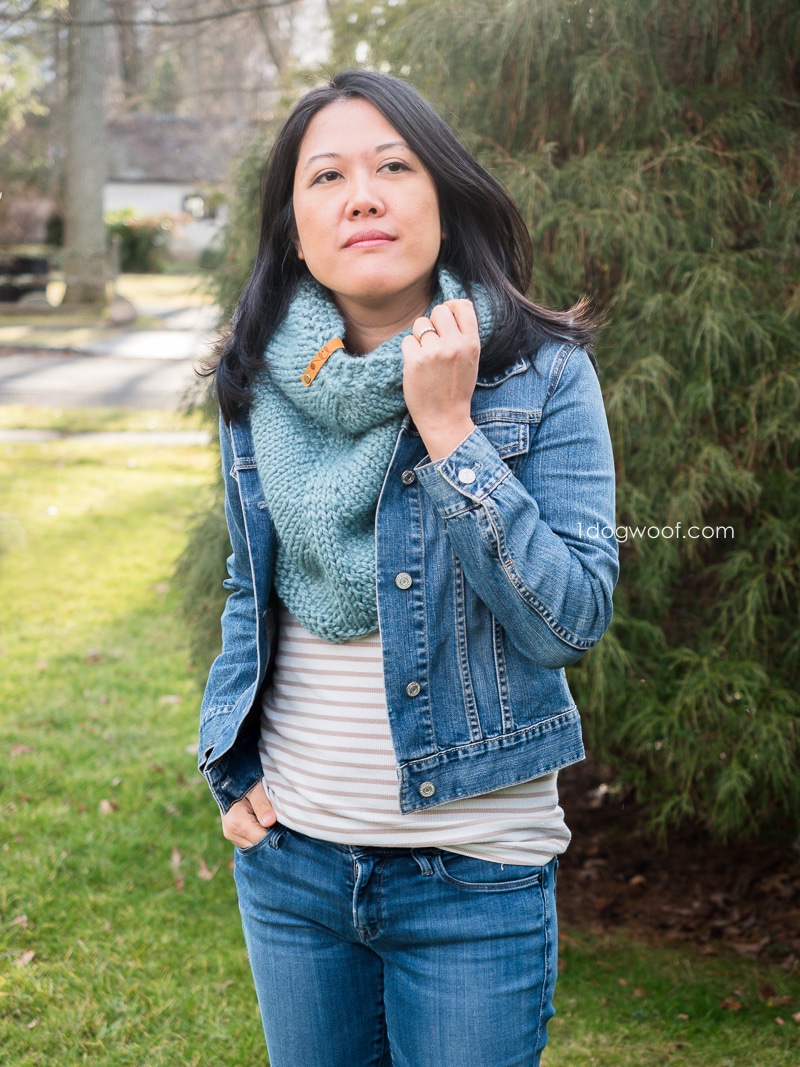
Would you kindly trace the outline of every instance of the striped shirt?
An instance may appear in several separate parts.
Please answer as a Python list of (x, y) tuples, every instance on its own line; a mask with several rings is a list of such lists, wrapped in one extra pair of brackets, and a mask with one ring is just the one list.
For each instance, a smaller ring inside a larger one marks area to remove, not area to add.
[(558, 800), (556, 773), (475, 797), (455, 800), (423, 811), (400, 814), (397, 773), (384, 690), (381, 645), (379, 633), (338, 645), (312, 635), (281, 605), (279, 622), (280, 636), (273, 677), (264, 694), (259, 747), (266, 791), (281, 823), (309, 836), (342, 844), (399, 847), (432, 846), (495, 862), (526, 865), (542, 865), (565, 850), (570, 838)]

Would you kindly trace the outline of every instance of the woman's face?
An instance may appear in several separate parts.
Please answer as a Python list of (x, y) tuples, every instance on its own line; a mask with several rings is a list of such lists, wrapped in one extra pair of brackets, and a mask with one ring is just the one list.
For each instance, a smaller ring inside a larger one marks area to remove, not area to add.
[(398, 132), (371, 103), (357, 98), (329, 104), (314, 116), (301, 143), (293, 189), (297, 252), (315, 279), (332, 291), (345, 317), (367, 310), (384, 312), (390, 317), (409, 315), (411, 320), (425, 309), (430, 300), (432, 272), (438, 256), (442, 237), (437, 191), (428, 171)]

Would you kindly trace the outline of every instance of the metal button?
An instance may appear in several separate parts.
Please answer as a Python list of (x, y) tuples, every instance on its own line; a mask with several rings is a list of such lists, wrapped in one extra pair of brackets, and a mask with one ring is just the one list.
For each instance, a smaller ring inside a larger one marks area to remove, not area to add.
[(435, 785), (431, 782), (423, 782), (419, 788), (419, 793), (422, 797), (427, 798), (431, 797), (436, 791)]
[(476, 475), (474, 470), (470, 468), (461, 468), (458, 472), (458, 480), (465, 485), (474, 483), (476, 479)]
[(409, 697), (416, 697), (420, 693), (421, 689), (420, 685), (417, 681), (413, 681), (408, 683), (406, 687), (406, 692)]
[(395, 582), (398, 588), (402, 590), (408, 590), (412, 585), (412, 576), (406, 572), (401, 572), (396, 575)]
[(402, 472), (400, 477), (403, 484), (407, 486), (413, 484), (416, 480), (416, 475), (414, 471), (409, 469)]

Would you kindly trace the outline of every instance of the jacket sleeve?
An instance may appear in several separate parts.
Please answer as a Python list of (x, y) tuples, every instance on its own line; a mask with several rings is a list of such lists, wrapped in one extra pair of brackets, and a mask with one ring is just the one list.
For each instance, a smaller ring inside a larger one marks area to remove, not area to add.
[(567, 356), (550, 388), (528, 453), (519, 459), (513, 473), (481, 430), (476, 428), (450, 455), (435, 463), (423, 462), (415, 471), (445, 524), (451, 546), (461, 562), (468, 582), (504, 627), (508, 639), (543, 667), (558, 668), (574, 662), (598, 641), (611, 622), (612, 593), (618, 574), (618, 551), (615, 537), (614, 469), (610, 438), (597, 376), (585, 351), (576, 348)]
[(223, 812), (246, 794), (261, 777), (261, 766), (257, 746), (258, 719), (252, 709), (264, 672), (262, 642), (258, 637), (260, 625), (264, 624), (259, 607), (259, 600), (266, 601), (266, 589), (258, 589), (253, 571), (237, 477), (232, 473), (235, 459), (229, 429), (220, 423), (220, 449), (225, 492), (225, 512), (232, 552), (227, 561), (228, 578), (222, 584), (230, 592), (222, 615), (222, 650), (211, 667), (201, 708), (199, 752), (199, 768), (206, 778), (213, 794)]

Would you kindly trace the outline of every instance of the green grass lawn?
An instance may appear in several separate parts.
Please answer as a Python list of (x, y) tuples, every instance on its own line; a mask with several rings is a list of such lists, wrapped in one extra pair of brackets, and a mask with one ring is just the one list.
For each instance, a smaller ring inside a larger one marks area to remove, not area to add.
[[(199, 692), (172, 580), (172, 564), (185, 543), (187, 519), (203, 502), (214, 462), (204, 449), (100, 446), (67, 438), (42, 444), (0, 444), (0, 782), (0, 1063), (24, 1067), (67, 1067), (83, 1063), (145, 1067), (265, 1067), (266, 1058), (237, 915), (228, 844), (221, 838), (216, 808), (196, 771), (195, 738)], [(566, 930), (561, 978), (546, 1067), (800, 1067), (800, 981), (778, 967), (628, 942), (624, 936), (600, 937)], [(181, 417), (156, 413), (70, 412), (0, 408), (0, 424), (64, 429), (178, 428)]]

